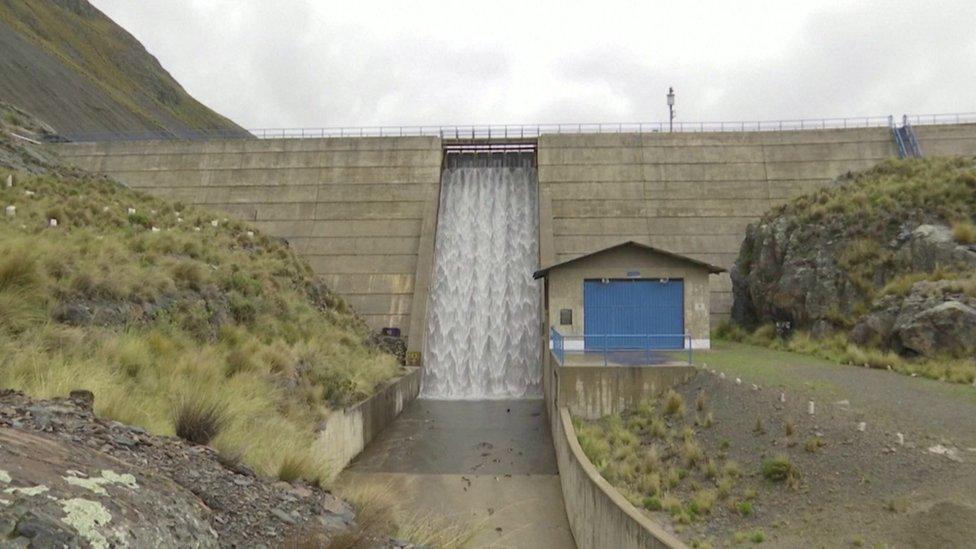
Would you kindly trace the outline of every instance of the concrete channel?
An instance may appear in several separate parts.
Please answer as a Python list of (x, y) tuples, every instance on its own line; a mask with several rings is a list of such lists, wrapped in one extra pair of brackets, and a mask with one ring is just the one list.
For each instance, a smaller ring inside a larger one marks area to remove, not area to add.
[(543, 400), (491, 401), (444, 401), (418, 399), (408, 405), (397, 420), (381, 433), (340, 476), (339, 483), (379, 483), (397, 494), (408, 509), (476, 525), (477, 529), (467, 547), (575, 548), (565, 511), (555, 455)]

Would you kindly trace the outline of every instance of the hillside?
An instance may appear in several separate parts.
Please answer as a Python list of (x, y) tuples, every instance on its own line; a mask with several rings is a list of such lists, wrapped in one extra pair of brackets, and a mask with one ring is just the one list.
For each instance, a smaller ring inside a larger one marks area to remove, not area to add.
[(228, 135), (246, 136), (246, 131), (192, 98), (136, 39), (85, 0), (0, 0), (0, 75), (0, 99), (28, 111), (54, 128), (59, 134), (69, 137), (90, 133), (125, 131), (158, 131), (178, 133), (188, 130), (216, 130)]
[(775, 323), (782, 337), (796, 330), (807, 332), (817, 341), (810, 348), (837, 348), (840, 360), (880, 367), (889, 367), (957, 381), (972, 381), (976, 345), (976, 164), (970, 159), (890, 160), (863, 172), (850, 174), (831, 186), (777, 208), (749, 227), (732, 275), (734, 296), (733, 321), (748, 330), (767, 325), (766, 334), (773, 334)]
[(199, 443), (210, 442), (226, 459), (241, 459), (262, 474), (327, 480), (331, 474), (310, 449), (320, 423), (332, 410), (361, 398), (399, 371), (395, 358), (372, 345), (366, 326), (345, 302), (312, 276), (309, 266), (282, 242), (218, 215), (142, 195), (104, 177), (59, 166), (57, 158), (32, 143), (43, 130), (19, 112), (0, 105), (0, 329), (0, 388), (14, 388), (38, 398), (60, 397), (77, 388), (94, 392), (96, 414), (167, 435), (176, 434)]

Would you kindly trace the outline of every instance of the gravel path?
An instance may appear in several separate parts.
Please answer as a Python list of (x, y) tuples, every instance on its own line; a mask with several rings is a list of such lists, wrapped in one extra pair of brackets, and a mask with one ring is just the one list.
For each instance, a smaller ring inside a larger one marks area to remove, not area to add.
[[(704, 391), (715, 425), (698, 430), (698, 438), (713, 456), (728, 444), (728, 458), (740, 462), (758, 492), (755, 514), (745, 518), (724, 509), (681, 534), (688, 540), (703, 538), (718, 546), (731, 544), (734, 532), (764, 531), (768, 545), (787, 547), (808, 546), (874, 546), (880, 543), (893, 547), (969, 547), (976, 538), (976, 426), (970, 418), (976, 417), (976, 388), (908, 377), (890, 372), (836, 365), (807, 357), (736, 344), (720, 344), (714, 352), (698, 354), (697, 362), (707, 365), (693, 381), (679, 388), (688, 403)], [(801, 473), (801, 486), (796, 490), (763, 479), (759, 473), (764, 457), (785, 454)], [(805, 449), (805, 442), (815, 436), (826, 444), (813, 453)], [(929, 449), (939, 446), (947, 452), (939, 455)], [(809, 401), (814, 401), (815, 414), (809, 414)], [(794, 433), (787, 437), (787, 424)]]

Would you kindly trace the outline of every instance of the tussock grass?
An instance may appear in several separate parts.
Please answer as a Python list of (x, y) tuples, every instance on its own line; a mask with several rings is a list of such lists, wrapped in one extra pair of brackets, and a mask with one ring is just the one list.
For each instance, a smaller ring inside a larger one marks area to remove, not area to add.
[[(698, 441), (693, 425), (700, 423), (698, 418), (683, 418), (676, 413), (685, 406), (680, 394), (670, 390), (659, 401), (647, 401), (631, 410), (592, 421), (573, 420), (578, 439), (584, 452), (603, 477), (636, 507), (652, 512), (665, 511), (676, 525), (686, 525), (701, 520), (712, 513), (715, 503), (721, 500), (725, 506), (732, 505), (743, 475), (741, 467), (733, 461), (727, 461), (724, 452), (714, 456), (708, 454)], [(748, 491), (742, 491), (743, 498)]]
[(785, 482), (793, 487), (797, 487), (800, 475), (799, 469), (791, 461), (788, 456), (782, 454), (764, 459), (761, 468), (762, 476), (766, 479), (775, 482)]
[(226, 425), (226, 414), (223, 407), (219, 404), (200, 400), (194, 400), (181, 403), (174, 417), (174, 431), (177, 436), (189, 442), (199, 445), (208, 445)]
[[(96, 414), (167, 435), (179, 434), (198, 443), (208, 443), (268, 476), (294, 472), (311, 481), (324, 481), (323, 467), (313, 458), (318, 425), (335, 408), (365, 397), (399, 370), (393, 357), (363, 344), (369, 331), (340, 298), (314, 280), (310, 267), (283, 243), (259, 234), (245, 238), (246, 225), (232, 221), (211, 227), (212, 214), (145, 196), (100, 177), (20, 176), (16, 187), (0, 189), (0, 202), (17, 206), (17, 216), (0, 218), (0, 386), (19, 389), (39, 398), (63, 396), (75, 388), (94, 392)], [(203, 428), (205, 414), (190, 414), (187, 403), (220, 404), (220, 429)], [(55, 228), (46, 227), (47, 215), (64, 221)]]
[(906, 513), (910, 505), (910, 501), (908, 497), (904, 496), (897, 496), (886, 501), (884, 507), (887, 510), (894, 513)]
[(358, 530), (335, 539), (327, 546), (331, 549), (372, 546), (379, 542), (385, 543), (389, 537), (424, 547), (454, 549), (462, 546), (484, 527), (484, 522), (430, 514), (405, 511), (397, 498), (397, 490), (390, 483), (363, 481), (341, 486), (336, 493), (352, 504), (356, 511)]
[(684, 416), (684, 401), (682, 395), (670, 389), (669, 389), (665, 396), (665, 401), (664, 414), (668, 416)]
[(976, 243), (976, 225), (970, 220), (961, 220), (953, 223), (952, 228), (953, 239), (960, 244), (972, 244)]

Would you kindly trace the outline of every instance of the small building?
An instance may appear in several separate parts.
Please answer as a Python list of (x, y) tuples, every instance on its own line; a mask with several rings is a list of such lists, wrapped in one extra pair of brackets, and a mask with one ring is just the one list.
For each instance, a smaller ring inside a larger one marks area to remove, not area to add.
[(547, 326), (558, 334), (565, 349), (573, 351), (643, 349), (708, 349), (710, 345), (709, 275), (724, 272), (722, 268), (694, 259), (633, 241), (629, 241), (541, 269), (534, 274), (535, 278), (545, 278), (545, 305)]

